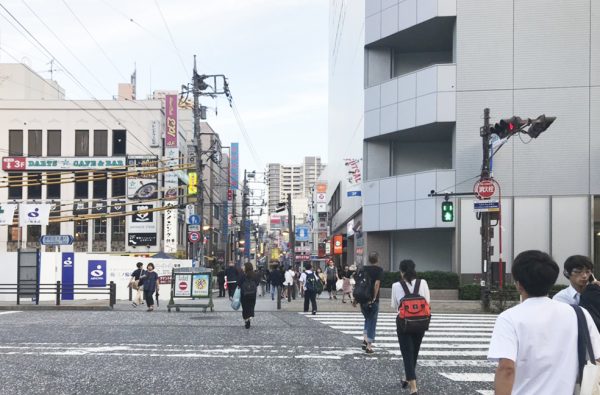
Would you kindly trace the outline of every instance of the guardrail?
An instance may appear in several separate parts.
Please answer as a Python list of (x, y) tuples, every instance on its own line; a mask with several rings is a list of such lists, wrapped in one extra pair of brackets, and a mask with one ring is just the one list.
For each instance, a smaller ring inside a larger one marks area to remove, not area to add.
[(0, 294), (15, 294), (18, 306), (22, 297), (35, 297), (35, 305), (39, 305), (39, 295), (46, 294), (54, 294), (56, 305), (60, 305), (62, 292), (75, 295), (95, 294), (96, 295), (109, 295), (109, 306), (112, 308), (116, 303), (116, 285), (112, 280), (106, 287), (90, 287), (86, 284), (73, 284), (63, 285), (60, 280), (55, 283), (43, 284), (0, 284)]

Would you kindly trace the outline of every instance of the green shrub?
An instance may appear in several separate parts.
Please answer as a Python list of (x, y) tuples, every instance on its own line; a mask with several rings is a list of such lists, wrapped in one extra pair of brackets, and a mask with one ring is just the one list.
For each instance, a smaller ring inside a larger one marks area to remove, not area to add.
[(459, 300), (481, 300), (481, 289), (480, 285), (476, 284), (466, 284), (468, 285), (463, 285), (459, 287)]
[[(418, 272), (416, 277), (426, 280), (430, 289), (458, 289), (459, 281), (458, 274), (452, 272), (434, 271), (427, 271), (423, 272)], [(400, 280), (400, 272), (385, 272), (383, 281), (381, 285), (382, 288), (391, 288), (392, 284)]]

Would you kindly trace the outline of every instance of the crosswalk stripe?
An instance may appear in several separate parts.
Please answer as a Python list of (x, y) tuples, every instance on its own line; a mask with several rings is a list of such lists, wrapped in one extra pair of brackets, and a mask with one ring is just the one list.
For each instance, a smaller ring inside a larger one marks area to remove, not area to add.
[(482, 382), (494, 382), (494, 373), (438, 373), (454, 381)]
[[(489, 346), (497, 315), (467, 314), (434, 314), (431, 320), (429, 330), (425, 333), (419, 354), (418, 366), (437, 367), (443, 368), (442, 376), (452, 381), (461, 382), (488, 383), (493, 381), (495, 373), (490, 373), (497, 364), (486, 359)], [(377, 322), (375, 341), (373, 345), (377, 352), (373, 354), (384, 359), (387, 354), (393, 360), (402, 360), (396, 332), (396, 313), (380, 313)], [(314, 316), (307, 317), (342, 333), (352, 335), (356, 340), (357, 349), (363, 338), (364, 319), (361, 313), (338, 313), (319, 313)], [(462, 368), (460, 367), (483, 368), (488, 372), (472, 373), (453, 372), (451, 368)], [(476, 393), (483, 395), (493, 394), (493, 391), (479, 388)]]
[(4, 315), (9, 314), (19, 313), (23, 311), (3, 311), (5, 312), (0, 312), (0, 315)]

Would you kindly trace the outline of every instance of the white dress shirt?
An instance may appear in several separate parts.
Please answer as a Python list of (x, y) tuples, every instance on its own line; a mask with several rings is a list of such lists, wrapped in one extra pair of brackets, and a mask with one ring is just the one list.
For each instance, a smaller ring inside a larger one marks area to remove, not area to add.
[[(488, 359), (497, 362), (502, 358), (514, 361), (516, 372), (512, 391), (513, 395), (547, 394), (560, 395), (573, 395), (578, 368), (577, 331), (577, 318), (574, 309), (567, 304), (558, 302), (547, 297), (532, 297), (500, 314), (496, 321), (489, 348)], [(595, 355), (600, 355), (600, 335), (589, 313), (583, 308)]]
[(554, 295), (553, 300), (565, 303), (572, 305), (579, 305), (580, 294), (578, 293), (572, 285), (568, 285), (570, 286), (566, 288)]

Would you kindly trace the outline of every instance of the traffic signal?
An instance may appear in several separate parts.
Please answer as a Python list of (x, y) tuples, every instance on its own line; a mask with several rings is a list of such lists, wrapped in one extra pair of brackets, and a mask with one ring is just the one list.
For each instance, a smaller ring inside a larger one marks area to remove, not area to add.
[(449, 201), (446, 201), (442, 202), (442, 222), (452, 222), (454, 221), (454, 217), (453, 202)]
[(536, 138), (543, 132), (555, 121), (556, 117), (548, 117), (543, 114), (534, 120), (530, 120), (531, 124), (530, 128), (528, 129), (527, 134), (532, 138)]
[(526, 126), (529, 122), (526, 120), (522, 120), (520, 117), (514, 116), (511, 118), (503, 119), (490, 128), (490, 132), (497, 135), (501, 138), (504, 138), (510, 135), (512, 135), (520, 131), (522, 127)]

